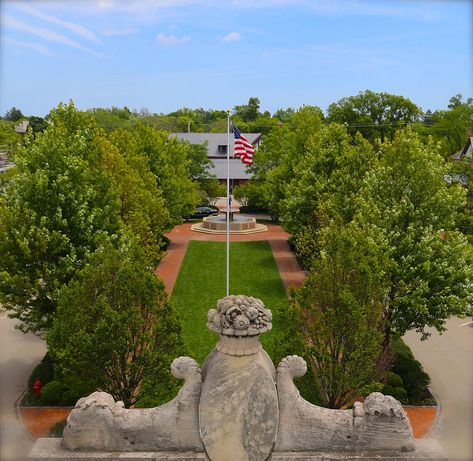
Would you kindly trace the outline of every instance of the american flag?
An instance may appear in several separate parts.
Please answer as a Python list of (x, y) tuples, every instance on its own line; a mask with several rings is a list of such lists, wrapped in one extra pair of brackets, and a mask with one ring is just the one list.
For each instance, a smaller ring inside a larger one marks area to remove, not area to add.
[(240, 157), (242, 163), (248, 164), (252, 164), (253, 162), (254, 147), (241, 133), (239, 129), (238, 129), (236, 125), (232, 124), (233, 131), (234, 135), (234, 157)]

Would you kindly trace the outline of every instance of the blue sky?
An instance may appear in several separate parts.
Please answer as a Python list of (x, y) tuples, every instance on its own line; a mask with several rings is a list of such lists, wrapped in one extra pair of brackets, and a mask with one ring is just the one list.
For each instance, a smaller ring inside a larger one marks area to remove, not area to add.
[(131, 109), (148, 108), (151, 112), (167, 113), (182, 107), (224, 109), (246, 103), (250, 96), (259, 96), (262, 110), (273, 112), (279, 108), (298, 107), (304, 104), (317, 105), (325, 111), (331, 102), (367, 89), (403, 95), (425, 109), (446, 109), (449, 98), (457, 93), (473, 97), (472, 1), (468, 0), (192, 0), (14, 0), (1, 0), (0, 115), (15, 105), (26, 115), (44, 115), (60, 102), (72, 99), (79, 108), (127, 106)]

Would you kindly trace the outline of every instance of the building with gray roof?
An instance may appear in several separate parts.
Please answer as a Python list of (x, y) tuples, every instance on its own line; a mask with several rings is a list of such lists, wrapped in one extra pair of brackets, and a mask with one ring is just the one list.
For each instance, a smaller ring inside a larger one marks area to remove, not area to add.
[[(220, 180), (226, 180), (227, 176), (227, 146), (228, 140), (227, 133), (171, 133), (170, 137), (176, 138), (180, 140), (189, 142), (191, 144), (207, 144), (207, 154), (213, 163), (213, 169), (210, 171)], [(230, 132), (230, 178), (233, 186), (250, 179), (251, 175), (247, 172), (247, 166), (241, 162), (239, 158), (233, 158), (233, 134)], [(249, 142), (257, 149), (261, 142), (261, 133), (242, 133)]]

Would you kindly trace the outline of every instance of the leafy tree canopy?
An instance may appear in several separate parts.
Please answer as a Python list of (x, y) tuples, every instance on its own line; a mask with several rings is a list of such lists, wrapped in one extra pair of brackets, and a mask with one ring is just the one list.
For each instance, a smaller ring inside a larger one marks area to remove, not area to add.
[(4, 120), (16, 122), (17, 121), (24, 117), (20, 109), (16, 108), (17, 107), (12, 107), (11, 109), (6, 112), (4, 116)]
[(78, 269), (83, 267), (88, 254), (96, 249), (98, 238), (115, 235), (119, 230), (118, 199), (104, 168), (104, 143), (100, 133), (87, 115), (77, 111), (72, 103), (68, 105), (60, 104), (51, 114), (52, 125), (35, 139), (31, 136), (27, 137), (26, 144), (16, 155), (17, 172), (3, 192), (0, 213), (0, 303), (22, 322), (20, 328), (24, 331), (40, 332), (50, 326), (60, 289), (72, 279)]
[(165, 399), (173, 396), (177, 384), (170, 374), (170, 364), (175, 357), (181, 355), (184, 349), (180, 333), (180, 326), (167, 300), (163, 285), (147, 267), (147, 261), (137, 244), (123, 239), (117, 250), (109, 244), (99, 248), (89, 259), (89, 263), (61, 293), (58, 310), (51, 329), (46, 336), (50, 352), (56, 361), (60, 375), (73, 377), (91, 390), (99, 388), (112, 394), (116, 400), (122, 400), (127, 407), (137, 402), (143, 383), (147, 388), (148, 395), (158, 394)]
[(355, 96), (351, 96), (342, 98), (338, 101), (329, 105), (328, 112), (327, 121), (348, 124), (350, 134), (354, 135), (358, 131), (362, 133), (363, 137), (373, 143), (377, 139), (392, 139), (396, 130), (405, 125), (419, 120), (421, 113), (421, 109), (410, 100), (402, 96), (394, 95), (384, 92), (378, 93), (367, 90)]

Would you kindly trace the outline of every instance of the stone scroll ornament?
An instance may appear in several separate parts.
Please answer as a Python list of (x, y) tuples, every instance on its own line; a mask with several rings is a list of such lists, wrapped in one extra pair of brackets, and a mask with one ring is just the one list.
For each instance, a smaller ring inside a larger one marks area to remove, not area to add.
[(223, 298), (208, 313), (207, 328), (219, 334), (219, 341), (201, 368), (190, 357), (178, 357), (170, 367), (174, 377), (186, 380), (177, 397), (165, 405), (148, 409), (125, 409), (122, 402), (115, 402), (112, 396), (103, 392), (96, 392), (78, 401), (67, 422), (62, 439), (39, 439), (30, 454), (30, 459), (63, 461), (72, 459), (103, 460), (193, 460), (232, 461), (341, 460), (345, 459), (408, 460), (444, 459), (436, 445), (426, 447), (413, 439), (410, 423), (400, 403), (392, 397), (375, 392), (349, 410), (335, 410), (322, 408), (305, 401), (300, 395), (293, 380), (304, 375), (307, 369), (305, 361), (297, 356), (288, 356), (280, 362), (277, 370), (259, 342), (259, 335), (272, 329), (272, 315), (260, 299), (240, 295)]

